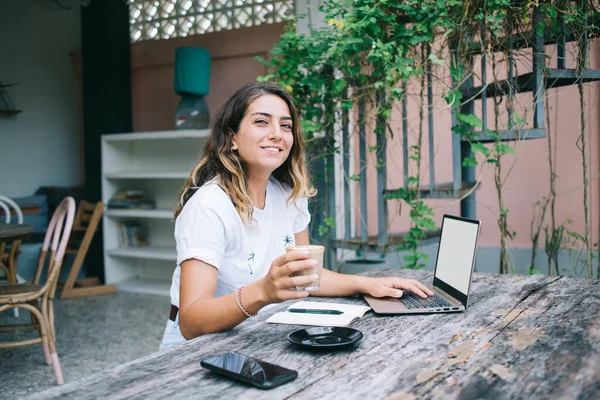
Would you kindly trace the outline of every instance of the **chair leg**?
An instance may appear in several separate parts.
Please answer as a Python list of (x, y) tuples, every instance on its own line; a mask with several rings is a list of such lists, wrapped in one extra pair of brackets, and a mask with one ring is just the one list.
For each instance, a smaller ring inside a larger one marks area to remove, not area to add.
[[(32, 326), (33, 325), (37, 325), (38, 331), (40, 330), (38, 321), (34, 314), (30, 312), (30, 317)], [(29, 302), (30, 305), (39, 309), (40, 308), (38, 300), (37, 299)]]
[(48, 309), (46, 309), (46, 319), (48, 330), (48, 341), (51, 361), (55, 374), (58, 386), (64, 384), (64, 379), (62, 369), (57, 352), (55, 342), (56, 337), (55, 334), (53, 320), (50, 319), (50, 315), (48, 313)]
[(53, 365), (52, 357), (50, 352), (49, 343), (52, 339), (51, 333), (49, 331), (49, 327), (45, 319), (43, 310), (40, 311), (40, 308), (37, 300), (30, 302), (33, 309), (38, 310), (38, 313), (30, 311), (32, 321), (37, 320), (38, 325), (38, 329), (42, 338), (42, 345), (44, 353), (45, 358), (47, 365)]
[[(46, 343), (42, 343), (46, 362), (48, 365), (52, 365), (52, 362), (48, 345)], [(40, 334), (41, 337), (42, 334), (41, 325), (34, 313), (30, 312), (30, 317), (32, 326), (33, 325), (37, 325), (37, 329)], [(34, 300), (29, 303), (29, 304), (34, 307), (39, 308), (38, 300)]]
[(44, 343), (43, 344), (43, 348), (46, 361), (47, 365), (52, 365), (52, 359), (50, 353), (48, 344)]
[(53, 368), (55, 373), (58, 385), (64, 384), (64, 379), (62, 369), (58, 355), (56, 350), (55, 339), (56, 341), (55, 331), (53, 309), (53, 303), (51, 299), (44, 297), (42, 300), (42, 313), (47, 328), (48, 334), (48, 341), (50, 356), (52, 363)]
[(48, 314), (46, 314), (48, 321), (49, 331), (51, 334), (51, 338), (54, 342), (56, 340), (55, 329), (54, 319), (53, 304), (53, 300), (48, 300), (46, 312)]
[(64, 379), (62, 369), (56, 349), (54, 342), (50, 342), (50, 348), (51, 354), (52, 364), (55, 374), (58, 386), (59, 385), (63, 385), (64, 383)]

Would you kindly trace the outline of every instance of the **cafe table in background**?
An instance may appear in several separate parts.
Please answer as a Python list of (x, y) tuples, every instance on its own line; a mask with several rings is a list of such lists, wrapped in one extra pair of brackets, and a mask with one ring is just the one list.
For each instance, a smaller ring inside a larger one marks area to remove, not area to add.
[(27, 224), (12, 224), (0, 223), (0, 263), (6, 268), (7, 278), (8, 283), (17, 283), (17, 258), (18, 258), (21, 240), (31, 235), (35, 230), (35, 226)]

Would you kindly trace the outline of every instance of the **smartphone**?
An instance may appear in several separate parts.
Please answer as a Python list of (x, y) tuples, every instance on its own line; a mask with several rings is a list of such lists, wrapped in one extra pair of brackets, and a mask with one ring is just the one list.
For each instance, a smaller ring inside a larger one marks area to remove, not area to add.
[(293, 380), (298, 376), (298, 372), (251, 357), (234, 352), (217, 355), (209, 356), (201, 360), (201, 366), (205, 368), (228, 377), (254, 386), (263, 389), (268, 389), (273, 388)]

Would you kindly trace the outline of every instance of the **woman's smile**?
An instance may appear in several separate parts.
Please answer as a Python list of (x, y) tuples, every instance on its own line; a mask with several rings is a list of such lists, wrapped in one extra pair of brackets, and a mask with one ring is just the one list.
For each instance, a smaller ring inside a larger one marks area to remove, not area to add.
[(283, 151), (282, 149), (278, 147), (269, 146), (267, 147), (261, 147), (262, 149), (267, 151), (269, 153), (274, 154), (278, 154)]

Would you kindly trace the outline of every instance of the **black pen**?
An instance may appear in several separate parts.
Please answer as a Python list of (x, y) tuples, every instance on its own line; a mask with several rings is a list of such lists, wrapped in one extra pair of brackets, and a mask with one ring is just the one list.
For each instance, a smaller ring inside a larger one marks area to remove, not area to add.
[(326, 314), (339, 315), (343, 314), (343, 311), (336, 310), (320, 309), (289, 309), (286, 311), (296, 313), (307, 313), (322, 314)]

